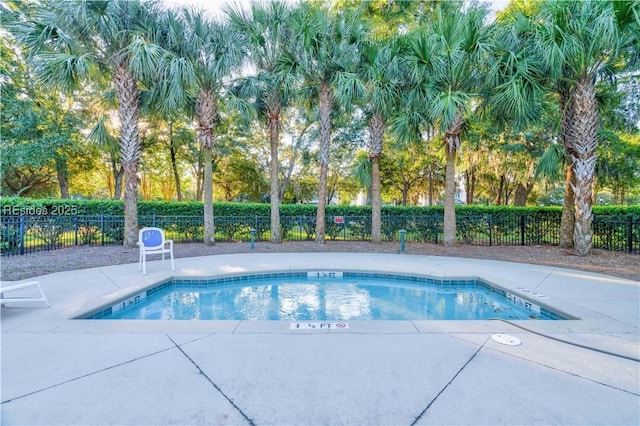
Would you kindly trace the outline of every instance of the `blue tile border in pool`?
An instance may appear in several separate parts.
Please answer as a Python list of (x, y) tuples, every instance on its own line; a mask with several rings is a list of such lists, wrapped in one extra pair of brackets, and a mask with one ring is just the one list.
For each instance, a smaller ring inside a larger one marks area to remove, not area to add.
[[(191, 286), (204, 287), (254, 280), (264, 280), (276, 278), (308, 278), (308, 271), (289, 271), (287, 272), (279, 272), (225, 276), (225, 277), (197, 279), (176, 277), (159, 283), (148, 289), (125, 297), (106, 307), (78, 317), (76, 319), (102, 319), (112, 314), (114, 306), (143, 294), (147, 297), (170, 286), (179, 288)], [(416, 284), (451, 286), (470, 286), (477, 285), (506, 297), (508, 291), (477, 278), (442, 279), (434, 277), (385, 273), (362, 272), (342, 271), (342, 279), (385, 279), (399, 281), (405, 281)], [(540, 312), (553, 320), (563, 320), (576, 319), (535, 302), (533, 302), (528, 298), (522, 298), (540, 307)]]

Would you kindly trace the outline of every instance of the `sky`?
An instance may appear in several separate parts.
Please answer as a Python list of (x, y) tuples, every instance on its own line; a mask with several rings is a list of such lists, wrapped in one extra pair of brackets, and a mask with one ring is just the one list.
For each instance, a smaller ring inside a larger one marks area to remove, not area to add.
[[(190, 5), (199, 6), (203, 9), (210, 10), (215, 14), (220, 14), (222, 7), (225, 3), (238, 4), (244, 7), (249, 5), (250, 0), (233, 0), (229, 1), (223, 0), (163, 0), (166, 4), (179, 6), (184, 5)], [(494, 12), (504, 9), (508, 4), (510, 0), (487, 0), (491, 5), (491, 7)]]

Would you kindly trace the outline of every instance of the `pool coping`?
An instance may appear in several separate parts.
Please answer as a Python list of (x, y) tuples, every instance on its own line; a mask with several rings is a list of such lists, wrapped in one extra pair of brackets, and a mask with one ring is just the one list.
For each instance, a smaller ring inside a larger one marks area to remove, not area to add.
[[(192, 331), (200, 333), (289, 333), (289, 321), (230, 321), (209, 320), (205, 323), (160, 321), (121, 320), (74, 320), (81, 314), (97, 309), (108, 301), (148, 288), (159, 282), (177, 277), (196, 279), (278, 271), (341, 270), (382, 272), (426, 276), (436, 279), (479, 279), (524, 297), (531, 292), (537, 292), (550, 297), (544, 302), (554, 310), (580, 320), (537, 321), (525, 320), (525, 326), (541, 332), (564, 334), (571, 333), (588, 333), (613, 334), (638, 337), (640, 331), (638, 305), (640, 282), (604, 275), (563, 268), (489, 260), (406, 254), (354, 253), (249, 253), (250, 254), (215, 255), (176, 259), (176, 271), (171, 271), (166, 262), (150, 261), (146, 276), (139, 273), (137, 263), (117, 265), (51, 274), (39, 277), (45, 292), (53, 304), (52, 308), (32, 310), (31, 316), (35, 319), (27, 326), (19, 322), (12, 322), (14, 309), (3, 309), (3, 331), (34, 330), (100, 332), (114, 330), (135, 332)], [(438, 332), (494, 329), (501, 332), (515, 329), (497, 321), (477, 320), (421, 320), (412, 322), (363, 320), (351, 328), (351, 332), (377, 333)], [(614, 305), (608, 299), (615, 299)], [(96, 322), (110, 323), (100, 325)]]
[[(577, 319), (550, 321), (518, 320), (526, 322), (526, 326), (539, 331), (554, 333), (595, 333), (640, 337), (640, 282), (594, 273), (555, 267), (490, 260), (406, 254), (352, 253), (260, 253), (217, 255), (176, 259), (176, 270), (172, 272), (167, 262), (153, 261), (148, 263), (147, 275), (142, 275), (135, 263), (55, 273), (31, 279), (38, 279), (52, 304), (51, 308), (44, 309), (18, 308), (3, 308), (2, 332), (18, 331), (26, 329), (37, 332), (46, 330), (99, 332), (111, 329), (141, 332), (172, 330), (204, 332), (243, 332), (288, 333), (289, 321), (227, 321), (211, 320), (195, 322), (157, 321), (131, 320), (75, 320), (79, 315), (99, 308), (108, 302), (142, 290), (175, 276), (187, 279), (202, 279), (253, 273), (268, 273), (276, 271), (343, 270), (377, 272), (426, 276), (435, 279), (479, 279), (519, 295), (535, 292), (549, 296), (545, 301), (552, 309)], [(473, 325), (487, 320), (419, 320), (414, 322), (362, 320), (351, 332), (358, 330), (369, 333), (422, 332), (454, 330), (485, 330), (492, 327), (501, 332), (506, 328), (492, 320), (489, 325)], [(26, 326), (19, 315), (28, 315), (31, 319)], [(95, 324), (98, 322), (109, 323), (110, 327)]]

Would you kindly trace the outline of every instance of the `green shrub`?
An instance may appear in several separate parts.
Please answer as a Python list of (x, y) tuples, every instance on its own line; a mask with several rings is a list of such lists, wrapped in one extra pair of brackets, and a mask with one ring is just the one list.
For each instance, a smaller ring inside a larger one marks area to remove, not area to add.
[[(37, 199), (14, 197), (0, 197), (0, 208), (3, 215), (21, 214), (43, 216), (103, 215), (124, 216), (124, 202), (120, 200)], [(535, 215), (541, 218), (560, 218), (562, 207), (552, 206), (543, 207), (477, 206), (456, 206), (456, 218), (490, 215), (494, 217), (512, 218), (524, 215)], [(138, 216), (202, 216), (204, 211), (202, 202), (138, 201)], [(239, 203), (215, 202), (214, 207), (214, 216), (220, 217), (239, 216), (253, 216), (266, 217), (270, 216), (270, 205), (265, 203)], [(382, 206), (382, 216), (443, 216), (444, 210), (443, 206)], [(626, 218), (630, 215), (635, 219), (640, 219), (640, 206), (599, 206), (593, 205), (594, 216), (605, 215)], [(329, 205), (326, 209), (326, 218), (331, 221), (334, 216), (371, 216), (371, 206), (341, 206)], [(316, 216), (316, 206), (308, 204), (284, 204), (279, 207), (281, 216)]]

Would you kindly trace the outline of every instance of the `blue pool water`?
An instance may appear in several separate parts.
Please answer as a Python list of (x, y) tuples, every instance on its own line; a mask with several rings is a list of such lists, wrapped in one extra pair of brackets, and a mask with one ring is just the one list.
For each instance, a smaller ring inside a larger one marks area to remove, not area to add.
[(99, 319), (194, 320), (290, 320), (294, 321), (321, 320), (473, 320), (496, 318), (515, 320), (520, 319), (558, 319), (553, 313), (519, 298), (509, 299), (513, 295), (475, 280), (440, 283), (429, 279), (403, 278), (380, 278), (376, 274), (328, 279), (314, 279), (303, 276), (280, 276), (268, 278), (240, 279), (229, 282), (203, 283), (174, 280), (96, 313), (88, 318)]

